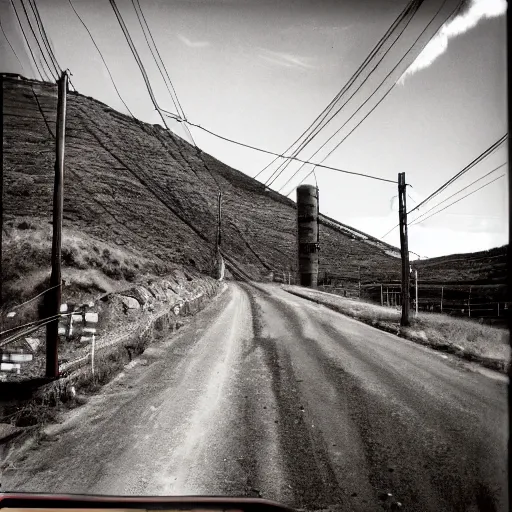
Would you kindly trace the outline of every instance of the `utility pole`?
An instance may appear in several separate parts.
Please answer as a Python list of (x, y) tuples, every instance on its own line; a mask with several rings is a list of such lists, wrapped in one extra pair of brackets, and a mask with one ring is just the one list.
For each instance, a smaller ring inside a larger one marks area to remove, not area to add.
[(401, 326), (409, 326), (409, 312), (410, 306), (409, 299), (410, 273), (408, 243), (407, 222), (406, 199), (406, 192), (405, 173), (403, 172), (398, 174), (399, 217), (400, 237), (401, 258), (402, 266), (402, 305)]
[(66, 99), (68, 84), (68, 76), (65, 70), (58, 81), (57, 129), (55, 173), (53, 207), (53, 233), (51, 262), (52, 260), (52, 269), (50, 281), (50, 288), (54, 287), (49, 293), (49, 301), (48, 316), (55, 316), (55, 320), (47, 324), (46, 355), (46, 377), (51, 378), (57, 378), (59, 373), (58, 356), (58, 326), (62, 295), (61, 256), (63, 205), (64, 156), (65, 142)]
[(0, 307), (3, 303), (3, 296), (2, 292), (3, 290), (2, 283), (3, 283), (2, 264), (3, 231), (3, 184), (4, 180), (3, 171), (4, 151), (3, 150), (4, 128), (4, 119), (3, 115), (4, 107), (4, 84), (3, 75), (0, 75), (0, 137), (1, 141), (0, 148)]
[(416, 306), (415, 311), (415, 316), (417, 319), (418, 313), (418, 272), (416, 268), (415, 271), (415, 302)]
[(222, 194), (223, 193), (219, 192), (218, 197), (218, 224), (217, 228), (216, 247), (217, 256), (220, 250), (221, 240), (221, 215), (222, 213), (221, 208), (221, 204)]

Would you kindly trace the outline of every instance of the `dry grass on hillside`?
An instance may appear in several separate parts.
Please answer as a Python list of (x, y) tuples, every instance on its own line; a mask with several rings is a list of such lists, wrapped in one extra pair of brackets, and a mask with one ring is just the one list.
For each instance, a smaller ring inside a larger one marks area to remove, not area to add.
[[(64, 293), (93, 295), (113, 291), (145, 275), (163, 275), (169, 270), (170, 266), (158, 258), (150, 259), (126, 248), (115, 247), (99, 241), (77, 230), (64, 227), (62, 242), (63, 279), (65, 282)], [(38, 219), (24, 219), (7, 225), (3, 241), (2, 279), (4, 283), (4, 299), (7, 306), (29, 299), (47, 288), (51, 269), (50, 262), (52, 237), (51, 226)]]
[(510, 359), (509, 335), (507, 330), (480, 324), (475, 321), (450, 317), (446, 315), (431, 313), (420, 313), (417, 318), (411, 318), (411, 326), (407, 328), (400, 328), (401, 309), (384, 307), (376, 304), (341, 297), (324, 292), (306, 289), (296, 286), (284, 286), (286, 290), (298, 295), (321, 303), (341, 313), (387, 331), (395, 333), (410, 340), (441, 350), (460, 355), (465, 358), (479, 361), (487, 366), (504, 371), (508, 366)]

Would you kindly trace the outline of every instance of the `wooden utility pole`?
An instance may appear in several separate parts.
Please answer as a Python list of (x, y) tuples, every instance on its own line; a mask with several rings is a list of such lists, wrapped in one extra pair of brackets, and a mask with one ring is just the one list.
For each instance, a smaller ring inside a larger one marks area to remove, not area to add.
[(418, 272), (416, 268), (415, 271), (415, 306), (416, 304), (415, 313), (415, 317), (419, 316), (418, 315)]
[(2, 268), (2, 257), (3, 235), (3, 184), (4, 180), (3, 171), (3, 166), (4, 154), (3, 150), (4, 128), (4, 116), (3, 118), (4, 105), (3, 76), (0, 74), (0, 146), (0, 307), (3, 303), (2, 285), (3, 279)]
[(221, 208), (221, 204), (222, 194), (223, 193), (219, 192), (218, 197), (218, 225), (217, 230), (216, 247), (216, 251), (217, 255), (219, 254), (221, 243), (221, 215), (222, 213)]
[(402, 305), (401, 326), (409, 326), (409, 314), (410, 304), (409, 300), (410, 288), (410, 275), (409, 256), (408, 243), (407, 222), (406, 199), (406, 190), (405, 173), (403, 172), (398, 174), (399, 217), (400, 237), (401, 258), (402, 266)]
[(48, 294), (49, 303), (48, 316), (55, 316), (55, 320), (47, 324), (46, 355), (46, 377), (51, 378), (57, 378), (59, 373), (58, 356), (58, 315), (60, 314), (62, 293), (61, 258), (63, 202), (64, 161), (66, 106), (66, 99), (68, 84), (68, 76), (65, 70), (58, 81), (58, 90), (56, 152), (55, 173), (53, 205), (53, 233), (51, 262), (52, 260), (52, 269), (50, 281), (50, 288), (54, 288)]

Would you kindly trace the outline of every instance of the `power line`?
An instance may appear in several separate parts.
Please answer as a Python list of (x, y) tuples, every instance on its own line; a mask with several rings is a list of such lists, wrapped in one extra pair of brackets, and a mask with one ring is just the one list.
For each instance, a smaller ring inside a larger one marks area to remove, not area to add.
[(485, 158), (504, 142), (507, 138), (509, 134), (505, 134), (476, 158), (472, 162), (442, 185), (435, 191), (411, 210), (407, 213), (411, 213), (419, 208), (441, 192), (447, 187), (467, 172)]
[[(216, 137), (231, 143), (254, 150), (256, 151), (283, 158), (287, 158), (282, 155), (246, 144), (233, 140), (215, 133), (201, 126), (196, 124), (189, 121), (190, 125), (198, 128)], [(317, 167), (323, 168), (343, 173), (365, 177), (377, 180), (391, 183), (396, 184), (396, 181), (370, 175), (348, 171), (342, 169), (306, 161), (294, 157), (292, 159), (302, 163), (315, 165)]]
[(24, 67), (22, 63), (12, 45), (4, 29), (0, 18), (0, 28), (13, 53), (20, 64), (20, 65), (23, 71), (24, 69)]
[(410, 225), (417, 223), (418, 219), (426, 215), (433, 210), (453, 197), (459, 194), (473, 185), (480, 181), (484, 179), (491, 174), (495, 172), (506, 165), (508, 164), (506, 162), (496, 167), (483, 176), (475, 180), (471, 183), (456, 192), (443, 200), (428, 210), (411, 221)]
[[(143, 32), (146, 42), (155, 62), (160, 73), (171, 98), (178, 113), (179, 117), (184, 117), (180, 110), (170, 89), (163, 71), (159, 62), (152, 47), (146, 34), (146, 30), (148, 31), (152, 42), (155, 47), (159, 57), (161, 62), (162, 61), (159, 53), (153, 38), (150, 31), (145, 17), (141, 18), (141, 16), (138, 11), (134, 0), (132, 0), (132, 4), (136, 13), (138, 20)], [(142, 13), (142, 10), (139, 2), (137, 1), (138, 6)], [(142, 18), (144, 20), (145, 28), (142, 22)]]
[(438, 211), (430, 215), (426, 218), (418, 222), (419, 223), (423, 222), (427, 220), (433, 216), (438, 214), (455, 204), (470, 196), (480, 190), (484, 188), (505, 176), (505, 174), (503, 174), (498, 177), (483, 185), (477, 189), (467, 194)]
[(38, 26), (39, 32), (40, 34), (51, 61), (58, 76), (62, 75), (62, 70), (57, 60), (52, 48), (41, 18), (39, 11), (37, 7), (36, 0), (29, 0), (30, 5)]
[[(308, 136), (301, 144), (298, 149), (294, 151), (294, 156), (296, 156), (310, 144), (313, 140), (340, 112), (363, 86), (394, 46), (407, 28), (423, 2), (423, 0), (416, 2), (410, 2), (402, 14), (410, 15), (409, 19), (393, 42), (363, 80), (351, 95), (325, 123), (322, 127), (319, 127)], [(287, 161), (281, 171), (267, 186), (271, 186), (279, 177), (286, 168), (291, 162)], [(326, 143), (319, 148), (322, 149)], [(319, 150), (312, 155), (315, 156)], [(282, 187), (283, 189), (289, 181)], [(272, 176), (267, 181), (267, 182), (271, 180)]]
[[(141, 6), (139, 0), (136, 1), (142, 16), (142, 21), (137, 10), (134, 0), (131, 1), (133, 5), (150, 51), (157, 66), (171, 98), (178, 113), (186, 122), (186, 115), (177, 95), (176, 91), (173, 85), (166, 67), (161, 56), (150, 29)], [(160, 63), (158, 61), (146, 35), (142, 22), (143, 19), (144, 24), (151, 39)], [(197, 145), (186, 123), (184, 124), (185, 128), (189, 135), (193, 143), (193, 145), (197, 147)], [(166, 80), (166, 76), (174, 93), (173, 97)], [(165, 70), (165, 77), (162, 71), (162, 67)], [(176, 99), (175, 101), (174, 95)]]
[[(375, 95), (385, 82), (404, 60), (409, 54), (420, 39), (432, 24), (445, 5), (447, 0), (444, 0), (442, 4), (426, 27), (419, 35), (409, 49), (388, 74), (376, 89), (350, 117), (314, 154), (311, 156), (314, 156), (344, 128), (348, 123), (374, 95)], [(359, 127), (390, 93), (398, 82), (397, 79), (383, 96), (357, 124), (352, 129), (320, 162), (324, 162), (346, 139)], [(450, 14), (444, 23), (453, 16), (456, 11), (460, 8), (460, 3)], [(435, 34), (424, 44), (423, 49), (434, 36)], [(299, 172), (302, 167), (299, 168), (292, 177), (292, 179)]]
[[(283, 153), (285, 153), (291, 149), (295, 144), (299, 142), (302, 137), (306, 135), (309, 130), (314, 130), (318, 127), (341, 97), (343, 95), (359, 76), (370, 61), (378, 52), (382, 47), (384, 43), (410, 8), (415, 3), (414, 0), (407, 4), (406, 8), (404, 9), (387, 31), (380, 39), (377, 44), (349, 80), (342, 88), (328, 105), (317, 117), (310, 125)], [(256, 178), (265, 170), (277, 160), (275, 158), (253, 178)], [(317, 122), (319, 122), (317, 126), (313, 127)]]
[(122, 30), (126, 40), (141, 72), (149, 94), (154, 106), (158, 112), (166, 129), (169, 130), (169, 128), (162, 113), (162, 112), (166, 112), (173, 116), (173, 114), (160, 108), (157, 102), (150, 84), (149, 78), (131, 37), (118, 8), (114, 0), (110, 0), (110, 3), (113, 9), (119, 24)]
[[(10, 0), (11, 6), (12, 6), (16, 16), (19, 25), (22, 32), (23, 37), (31, 55), (33, 61), (36, 69), (42, 81), (46, 81), (45, 80), (41, 71), (42, 70), (40, 70), (29, 42), (22, 24), (17, 10), (13, 0)], [(48, 78), (48, 75), (45, 76)]]
[(20, 304), (14, 306), (9, 309), (14, 310), (19, 308), (35, 300), (43, 295), (49, 291), (50, 291), (62, 285), (58, 284), (45, 290), (34, 297)]
[(91, 40), (99, 54), (108, 73), (115, 90), (119, 98), (131, 116), (135, 119), (135, 117), (125, 102), (120, 94), (119, 90), (118, 90), (109, 67), (106, 62), (101, 51), (95, 41), (90, 31), (85, 23), (76, 10), (72, 2), (72, 0), (68, 0), (69, 3), (75, 14), (87, 32)]
[(58, 76), (54, 75), (50, 65), (48, 63), (45, 52), (43, 50), (34, 29), (25, 5), (24, 0), (20, 0), (20, 2), (24, 12), (30, 29), (38, 47), (41, 55), (45, 62), (51, 76), (54, 81), (58, 81)]
[[(506, 133), (504, 136), (488, 148), (482, 153), (463, 169), (451, 178), (440, 187), (423, 201), (406, 213), (409, 214), (416, 210), (441, 192), (445, 189), (457, 179), (467, 172), (472, 168), (479, 163), (488, 156), (496, 149), (501, 145), (508, 136)], [(381, 237), (383, 239), (399, 226), (399, 224), (397, 224)]]

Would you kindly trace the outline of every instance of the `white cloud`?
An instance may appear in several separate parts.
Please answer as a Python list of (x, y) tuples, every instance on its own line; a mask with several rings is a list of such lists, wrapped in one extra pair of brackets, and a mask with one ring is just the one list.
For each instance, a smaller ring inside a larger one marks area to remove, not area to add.
[(476, 26), (480, 20), (487, 18), (493, 18), (505, 14), (507, 7), (507, 0), (471, 0), (469, 8), (446, 22), (440, 29), (401, 77), (398, 83), (403, 84), (406, 77), (411, 75), (418, 71), (428, 67), (440, 56), (445, 53), (448, 47), (449, 40), (468, 31)]
[(262, 52), (258, 56), (263, 59), (281, 66), (287, 67), (291, 67), (307, 69), (312, 69), (315, 67), (308, 63), (306, 58), (300, 57), (295, 55), (282, 52), (277, 52), (259, 48), (257, 49)]
[(189, 47), (194, 48), (202, 48), (207, 47), (211, 45), (211, 43), (207, 41), (192, 41), (186, 37), (180, 34), (179, 33), (177, 37), (183, 42), (183, 43)]

